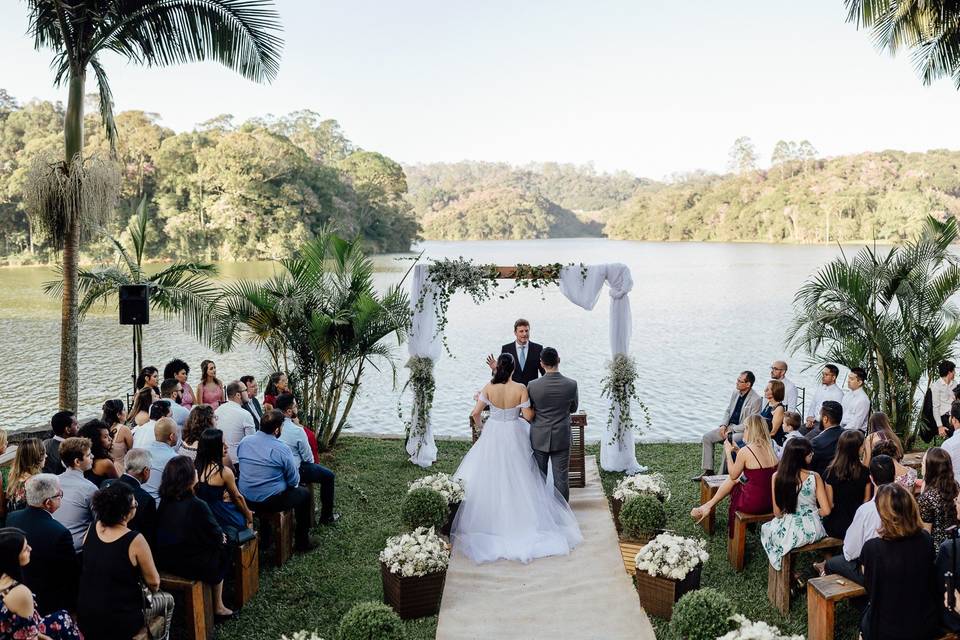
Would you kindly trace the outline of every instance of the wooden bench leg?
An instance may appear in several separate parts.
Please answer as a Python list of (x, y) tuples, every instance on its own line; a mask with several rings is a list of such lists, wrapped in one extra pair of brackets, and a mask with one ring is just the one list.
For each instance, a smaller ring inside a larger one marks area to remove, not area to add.
[(734, 513), (733, 536), (728, 539), (728, 559), (733, 569), (738, 572), (743, 570), (745, 563), (745, 549), (747, 530), (747, 524), (739, 519)]
[(835, 614), (835, 602), (824, 597), (816, 590), (812, 584), (808, 583), (807, 588), (808, 628), (807, 637), (813, 640), (834, 640)]
[[(709, 515), (701, 521), (701, 525), (704, 531), (707, 535), (713, 535), (715, 528), (715, 509), (711, 509)], [(700, 504), (702, 505), (706, 503), (712, 498), (716, 491), (705, 482), (701, 480), (700, 485)]]
[(258, 592), (259, 586), (259, 537), (255, 537), (238, 548), (236, 552), (234, 569), (235, 573), (235, 597), (237, 606), (242, 607)]
[(791, 553), (787, 553), (783, 558), (781, 568), (778, 572), (768, 561), (768, 598), (771, 603), (776, 608), (785, 616), (789, 614), (790, 602), (790, 597)]
[(274, 546), (274, 560), (277, 566), (281, 566), (287, 562), (293, 554), (294, 540), (294, 514), (293, 509), (281, 512), (264, 514), (261, 518), (262, 525), (270, 529), (269, 538)]
[[(200, 582), (195, 582), (190, 589), (182, 592), (184, 604), (184, 611), (188, 640), (208, 640), (213, 638), (214, 623), (212, 591), (210, 587)], [(199, 607), (203, 611), (198, 611)]]

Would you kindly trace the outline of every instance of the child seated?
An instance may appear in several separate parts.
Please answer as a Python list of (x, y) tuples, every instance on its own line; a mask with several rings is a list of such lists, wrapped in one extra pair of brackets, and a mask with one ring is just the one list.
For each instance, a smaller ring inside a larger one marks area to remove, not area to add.
[(782, 452), (788, 441), (793, 438), (800, 438), (804, 437), (800, 431), (802, 422), (802, 418), (798, 412), (789, 411), (784, 413), (782, 428), (785, 435), (785, 439), (782, 446), (773, 442), (774, 449), (778, 459), (782, 456)]

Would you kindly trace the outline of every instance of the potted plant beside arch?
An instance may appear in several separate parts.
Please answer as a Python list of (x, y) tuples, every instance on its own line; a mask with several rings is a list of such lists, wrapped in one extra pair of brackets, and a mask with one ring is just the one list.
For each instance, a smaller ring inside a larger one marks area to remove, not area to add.
[(699, 589), (702, 567), (709, 558), (705, 541), (688, 538), (666, 533), (661, 533), (639, 550), (635, 558), (636, 587), (643, 607), (647, 612), (659, 617), (667, 619), (672, 618), (673, 606), (685, 593)]
[(664, 506), (660, 499), (648, 493), (642, 493), (630, 497), (619, 511), (619, 521), (621, 525), (621, 531), (619, 544), (626, 572), (633, 576), (635, 566), (634, 560), (639, 550), (655, 536), (662, 531), (666, 523), (666, 514)]
[(436, 491), (446, 499), (449, 511), (447, 518), (440, 530), (441, 534), (449, 537), (453, 521), (465, 494), (463, 481), (444, 473), (436, 473), (415, 480), (409, 485), (408, 493), (417, 489), (426, 488)]
[(413, 619), (438, 613), (450, 555), (450, 545), (432, 528), (419, 527), (413, 531), (389, 538), (379, 556), (385, 603), (391, 606), (402, 619)]
[(662, 502), (666, 502), (670, 497), (669, 487), (662, 474), (657, 473), (653, 474), (638, 474), (622, 478), (617, 484), (613, 492), (611, 500), (611, 509), (618, 534), (622, 532), (622, 525), (619, 518), (620, 512), (624, 503), (631, 498), (641, 494), (649, 494), (655, 496)]

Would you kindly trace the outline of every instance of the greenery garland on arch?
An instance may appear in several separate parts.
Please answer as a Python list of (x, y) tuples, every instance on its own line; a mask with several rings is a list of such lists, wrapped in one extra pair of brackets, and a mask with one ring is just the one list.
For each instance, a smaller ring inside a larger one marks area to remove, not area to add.
[(428, 357), (422, 357), (414, 356), (409, 359), (405, 366), (410, 369), (410, 375), (408, 380), (401, 391), (401, 397), (408, 387), (412, 388), (413, 394), (413, 408), (409, 420), (404, 420), (403, 411), (398, 399), (398, 414), (405, 427), (407, 442), (412, 438), (421, 443), (426, 430), (432, 408), (435, 391), (435, 379), (433, 373), (434, 361)]
[(607, 424), (609, 428), (613, 424), (618, 408), (620, 421), (616, 432), (612, 434), (609, 444), (614, 445), (619, 443), (628, 429), (635, 429), (639, 434), (643, 430), (633, 419), (631, 412), (631, 402), (636, 401), (644, 414), (645, 426), (649, 427), (651, 423), (649, 409), (640, 398), (636, 386), (638, 373), (635, 360), (630, 356), (623, 354), (616, 354), (608, 365), (608, 373), (601, 381), (601, 396), (610, 398), (611, 402)]

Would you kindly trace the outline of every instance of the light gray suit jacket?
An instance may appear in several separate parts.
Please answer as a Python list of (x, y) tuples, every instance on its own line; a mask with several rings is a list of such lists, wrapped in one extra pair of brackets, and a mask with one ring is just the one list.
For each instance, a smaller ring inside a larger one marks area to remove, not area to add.
[[(756, 391), (751, 388), (744, 400), (741, 410), (739, 425), (733, 425), (732, 431), (738, 433), (743, 432), (745, 419), (752, 415), (756, 415), (760, 413), (762, 401), (761, 397)], [(737, 402), (739, 395), (735, 390), (731, 396), (728, 406), (719, 424), (727, 424)]]
[(531, 405), (535, 414), (530, 430), (531, 445), (534, 450), (546, 452), (566, 450), (570, 448), (571, 434), (571, 425), (570, 414), (578, 409), (578, 391), (577, 382), (556, 372), (549, 372), (540, 378), (530, 381), (527, 387)]

